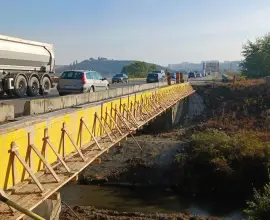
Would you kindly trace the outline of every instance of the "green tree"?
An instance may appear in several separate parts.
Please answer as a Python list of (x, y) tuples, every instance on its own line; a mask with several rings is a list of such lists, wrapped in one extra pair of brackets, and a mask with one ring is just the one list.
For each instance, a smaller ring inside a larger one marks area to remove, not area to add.
[(152, 64), (149, 64), (145, 62), (138, 61), (134, 61), (134, 62), (128, 65), (126, 65), (123, 67), (121, 72), (124, 73), (128, 74), (131, 77), (145, 77), (149, 71), (150, 72), (156, 70), (156, 65)]
[(242, 55), (244, 56), (244, 60), (240, 63), (242, 70), (243, 75), (244, 75), (251, 78), (255, 78), (262, 77), (270, 75), (270, 33), (269, 33), (264, 36), (256, 39), (254, 42), (250, 41), (247, 42), (243, 47)]

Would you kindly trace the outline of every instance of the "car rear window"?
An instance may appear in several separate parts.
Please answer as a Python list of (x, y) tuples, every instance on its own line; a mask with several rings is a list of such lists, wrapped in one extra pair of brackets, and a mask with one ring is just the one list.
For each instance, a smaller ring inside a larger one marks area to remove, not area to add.
[(150, 73), (149, 72), (148, 77), (158, 77), (158, 74), (156, 73)]
[(63, 73), (60, 78), (63, 79), (82, 79), (83, 72), (82, 74), (82, 72), (72, 71), (66, 71), (68, 72), (63, 72)]
[(115, 77), (123, 77), (125, 75), (123, 74), (116, 74)]

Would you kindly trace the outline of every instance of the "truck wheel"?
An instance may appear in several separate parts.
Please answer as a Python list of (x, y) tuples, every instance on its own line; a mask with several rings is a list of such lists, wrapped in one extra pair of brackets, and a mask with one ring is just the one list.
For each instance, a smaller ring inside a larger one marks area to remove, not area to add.
[(29, 82), (27, 93), (28, 96), (37, 96), (39, 94), (40, 84), (38, 78), (34, 77), (31, 77), (30, 81)]
[(19, 75), (16, 79), (14, 87), (15, 87), (14, 89), (15, 95), (17, 95), (19, 97), (24, 97), (25, 93), (26, 95), (27, 89), (27, 82), (26, 78), (22, 75)]
[(51, 87), (51, 82), (49, 78), (48, 77), (44, 77), (42, 80), (41, 85), (42, 83), (42, 89), (40, 94), (43, 95), (48, 95), (50, 93)]

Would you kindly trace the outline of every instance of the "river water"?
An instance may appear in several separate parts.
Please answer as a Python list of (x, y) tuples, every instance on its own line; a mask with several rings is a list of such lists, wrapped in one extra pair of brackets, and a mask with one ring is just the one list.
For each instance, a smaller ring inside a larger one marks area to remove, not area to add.
[(71, 183), (62, 188), (60, 192), (63, 201), (70, 205), (91, 206), (102, 209), (107, 209), (126, 212), (133, 212), (154, 213), (159, 212), (168, 213), (190, 211), (193, 215), (208, 216), (220, 216), (222, 219), (239, 220), (244, 218), (239, 210), (241, 209), (239, 203), (233, 199), (231, 201), (225, 200), (216, 201), (209, 199), (199, 199), (182, 197), (169, 190), (161, 190), (160, 188), (148, 187), (133, 188), (127, 187), (109, 187), (89, 185), (78, 185), (74, 183)]

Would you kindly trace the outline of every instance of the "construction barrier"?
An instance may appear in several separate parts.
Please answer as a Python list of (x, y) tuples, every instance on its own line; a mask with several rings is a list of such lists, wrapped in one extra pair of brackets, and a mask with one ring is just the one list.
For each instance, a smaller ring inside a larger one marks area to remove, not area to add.
[(176, 84), (179, 84), (180, 82), (180, 75), (178, 71), (176, 74)]
[(171, 73), (169, 72), (167, 72), (167, 84), (170, 85), (171, 85)]
[[(194, 91), (189, 83), (183, 83), (130, 95), (110, 101), (98, 103), (94, 106), (87, 105), (77, 109), (65, 110), (50, 113), (42, 115), (19, 122), (14, 122), (0, 126), (0, 188), (4, 190), (9, 200), (27, 209), (32, 210), (66, 183), (78, 175), (81, 171), (95, 160), (103, 153), (107, 151), (121, 141), (126, 136), (131, 135), (138, 147), (140, 147), (133, 134), (136, 130), (156, 117), (174, 105), (180, 100), (191, 95)], [(0, 203), (0, 215), (2, 219), (9, 220), (20, 219), (24, 215), (17, 211), (11, 211), (7, 205)]]
[(180, 83), (184, 83), (184, 77), (183, 73), (180, 73)]

